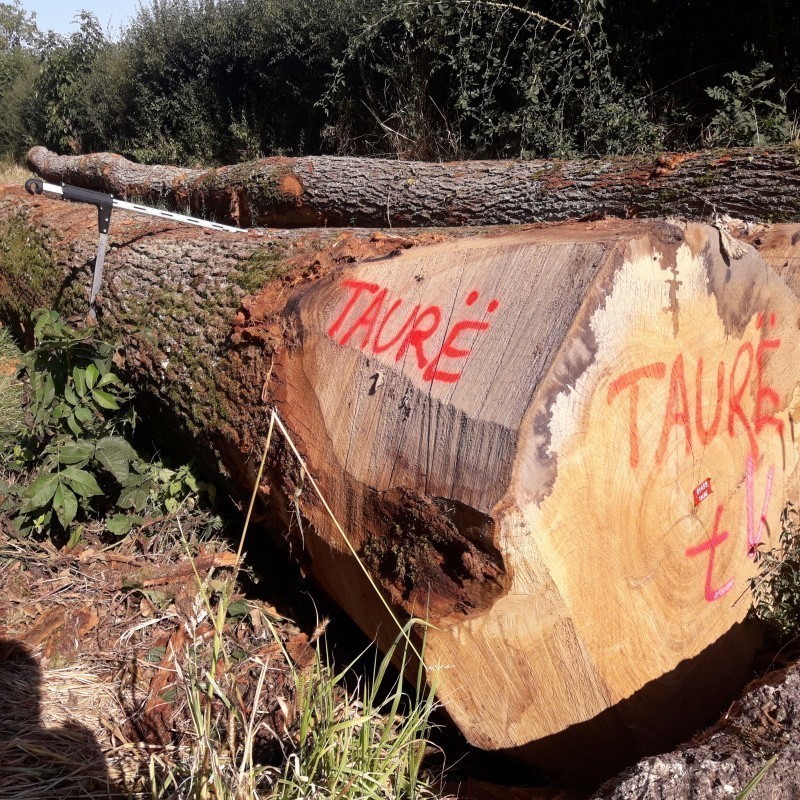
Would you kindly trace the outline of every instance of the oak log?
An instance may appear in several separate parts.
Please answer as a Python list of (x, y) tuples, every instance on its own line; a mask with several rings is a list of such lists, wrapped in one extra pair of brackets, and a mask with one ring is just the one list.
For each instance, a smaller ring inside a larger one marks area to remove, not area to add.
[[(796, 495), (798, 449), (793, 426), (800, 406), (800, 308), (795, 290), (747, 244), (732, 256), (717, 228), (687, 222), (606, 220), (494, 232), (253, 232), (243, 237), (158, 225), (123, 214), (114, 222), (99, 324), (124, 342), (126, 363), (142, 394), (172, 417), (198, 453), (215, 459), (245, 495), (252, 485), (270, 406), (276, 405), (314, 476), (384, 594), (398, 612), (429, 618), (425, 663), (449, 714), (470, 742), (486, 749), (509, 749), (545, 765), (559, 763), (571, 733), (582, 731), (650, 751), (728, 700), (747, 676), (752, 645), (742, 633), (756, 548), (776, 544), (784, 501)], [(59, 304), (67, 312), (85, 312), (95, 235), (94, 210), (5, 189), (0, 195), (0, 315), (14, 321), (38, 304)], [(266, 511), (288, 523), (297, 497), (305, 557), (318, 580), (366, 632), (386, 642), (395, 631), (329, 518), (285, 451), (276, 451), (260, 494)], [(32, 267), (19, 271), (20, 253)]]
[(164, 204), (181, 213), (206, 215), (244, 227), (365, 226), (371, 227), (497, 225), (615, 216), (622, 218), (680, 216), (705, 220), (717, 213), (767, 221), (800, 221), (800, 168), (797, 148), (789, 146), (582, 160), (480, 161), (433, 163), (382, 159), (335, 157), (271, 158), (207, 170), (135, 164), (112, 152), (60, 157), (42, 147), (32, 148), (27, 156), (30, 167), (49, 182), (61, 182), (109, 192), (121, 198)]

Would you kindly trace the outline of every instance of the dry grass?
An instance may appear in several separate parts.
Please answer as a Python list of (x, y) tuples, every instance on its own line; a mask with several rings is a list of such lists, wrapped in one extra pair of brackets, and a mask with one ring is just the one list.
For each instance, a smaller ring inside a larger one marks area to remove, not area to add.
[[(14, 800), (60, 797), (140, 796), (145, 798), (182, 796), (176, 787), (164, 787), (162, 778), (192, 760), (197, 744), (189, 703), (191, 685), (216, 666), (213, 643), (217, 623), (232, 657), (216, 677), (243, 710), (258, 705), (258, 745), (286, 730), (280, 702), (292, 702), (293, 682), (283, 652), (290, 653), (301, 665), (312, 653), (306, 636), (264, 602), (244, 600), (231, 581), (237, 557), (220, 542), (204, 544), (191, 534), (192, 520), (182, 522), (190, 541), (185, 545), (165, 531), (151, 530), (153, 539), (132, 535), (110, 550), (91, 538), (70, 551), (57, 550), (51, 544), (16, 540), (7, 525), (0, 527), (0, 796)], [(228, 613), (220, 621), (208, 618), (201, 595), (204, 589), (214, 596), (228, 584)], [(217, 697), (207, 705), (217, 719), (231, 715)], [(253, 703), (263, 664), (269, 664), (259, 703)], [(281, 642), (276, 641), (264, 620), (268, 620)], [(175, 527), (175, 520), (165, 520), (162, 527)]]
[(293, 798), (431, 798), (430, 784), (419, 770), (432, 700), (427, 696), (420, 707), (408, 702), (397, 683), (386, 701), (380, 700), (373, 680), (354, 693), (317, 653), (313, 636), (309, 637), (264, 601), (244, 599), (236, 579), (237, 554), (219, 541), (204, 543), (191, 531), (204, 525), (192, 517), (163, 520), (145, 535), (130, 535), (110, 549), (88, 532), (86, 541), (66, 552), (49, 543), (17, 540), (0, 518), (0, 798), (8, 799), (139, 797), (145, 800)]
[[(349, 671), (335, 672), (313, 647), (325, 624), (309, 636), (265, 602), (243, 597), (242, 549), (253, 502), (236, 553), (220, 538), (205, 541), (210, 515), (192, 504), (164, 517), (147, 520), (125, 538), (110, 544), (101, 521), (85, 524), (77, 545), (58, 549), (52, 542), (23, 539), (0, 512), (0, 797), (7, 799), (137, 797), (150, 800), (255, 800), (261, 797), (302, 800), (412, 800), (434, 797), (431, 780), (419, 769), (428, 746), (429, 716), (435, 704), (419, 681), (416, 700), (409, 699), (398, 678), (383, 696), (390, 655), (372, 678), (348, 690)], [(398, 627), (398, 645), (419, 657), (407, 626)], [(283, 425), (273, 412), (270, 435), (277, 426), (305, 468)]]
[(47, 797), (105, 798), (120, 793), (124, 785), (130, 785), (141, 768), (142, 753), (115, 746), (111, 735), (99, 721), (118, 719), (121, 711), (107, 669), (88, 669), (84, 663), (41, 672), (38, 657), (27, 649), (17, 646), (10, 653), (7, 645), (0, 682), (0, 706), (2, 713), (0, 724), (0, 795), (6, 800), (34, 800)]
[(5, 159), (0, 162), (0, 185), (22, 185), (28, 178), (33, 177), (33, 173), (26, 167)]

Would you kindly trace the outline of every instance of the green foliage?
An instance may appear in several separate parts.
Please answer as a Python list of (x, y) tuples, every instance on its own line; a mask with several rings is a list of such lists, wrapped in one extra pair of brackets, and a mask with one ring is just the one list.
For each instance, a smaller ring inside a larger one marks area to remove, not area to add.
[(27, 121), (32, 111), (34, 86), (38, 70), (37, 58), (31, 52), (21, 52), (13, 55), (8, 61), (13, 61), (13, 77), (0, 91), (0, 152), (8, 159), (17, 162), (21, 162), (31, 141)]
[(68, 37), (60, 36), (51, 32), (45, 37), (41, 46), (41, 69), (34, 82), (33, 93), (35, 101), (33, 119), (42, 144), (61, 152), (83, 152), (82, 133), (87, 121), (98, 112), (87, 104), (86, 81), (91, 72), (96, 60), (106, 43), (102, 30), (96, 17), (88, 12), (79, 12), (79, 30)]
[(322, 5), (314, 0), (300, 0), (295, 3), (276, 3), (272, 0), (230, 0), (214, 4), (198, 0), (153, 0), (141, 8), (118, 45), (106, 44), (86, 78), (82, 94), (87, 113), (80, 139), (85, 148), (90, 141), (95, 149), (114, 149), (142, 162), (195, 163), (234, 162), (258, 157), (266, 152), (295, 153), (318, 148), (322, 113), (313, 106), (324, 90), (327, 73), (334, 56), (344, 46), (346, 25), (357, 0), (337, 0)]
[(787, 111), (787, 92), (775, 87), (775, 77), (768, 77), (773, 65), (766, 62), (759, 62), (748, 75), (733, 71), (724, 75), (730, 85), (709, 87), (705, 92), (717, 103), (717, 110), (710, 122), (706, 138), (709, 146), (758, 146), (768, 144), (784, 143), (796, 138), (796, 129)]
[(385, 154), (424, 158), (582, 156), (646, 152), (653, 150), (786, 142), (795, 138), (794, 119), (800, 109), (794, 86), (800, 65), (800, 50), (786, 45), (800, 36), (800, 6), (790, 0), (771, 0), (762, 12), (758, 4), (716, 1), (683, 3), (588, 0), (351, 0), (277, 2), (273, 0), (148, 0), (116, 42), (107, 40), (92, 14), (82, 13), (72, 35), (41, 34), (19, 0), (0, 4), (0, 154), (19, 158), (33, 142), (66, 152), (113, 150), (143, 162), (231, 163), (267, 155), (295, 155), (304, 153)]
[(779, 546), (768, 551), (756, 551), (759, 564), (759, 575), (750, 582), (754, 597), (754, 611), (756, 616), (767, 624), (780, 638), (787, 639), (800, 635), (800, 509), (789, 502), (782, 513)]
[[(371, 14), (338, 63), (332, 84), (322, 103), (333, 121), (328, 133), (339, 151), (398, 152), (405, 156), (432, 158), (499, 155), (523, 157), (639, 152), (657, 147), (663, 131), (650, 119), (647, 107), (614, 75), (609, 44), (603, 28), (603, 0), (579, 0), (554, 4), (555, 18), (547, 18), (525, 6), (481, 0), (388, 0)], [(363, 106), (371, 112), (366, 116), (359, 111)]]
[(113, 357), (115, 350), (111, 345), (96, 339), (91, 328), (76, 331), (54, 311), (40, 308), (33, 314), (35, 346), (24, 358), (30, 381), (32, 395), (30, 409), (33, 419), (29, 429), (33, 438), (46, 445), (60, 434), (93, 439), (132, 427), (133, 415), (106, 412), (119, 412), (130, 397), (130, 391), (114, 372)]
[(23, 144), (26, 133), (25, 118), (30, 108), (33, 91), (33, 83), (38, 67), (38, 59), (34, 52), (40, 41), (40, 36), (35, 21), (35, 15), (25, 11), (19, 0), (12, 3), (0, 3), (0, 152), (8, 157), (19, 158), (23, 155)]
[(20, 0), (12, 0), (12, 3), (0, 3), (0, 51), (8, 51), (20, 49), (33, 44), (38, 39), (39, 33), (35, 19), (37, 14), (29, 12), (24, 9)]
[(214, 486), (201, 480), (196, 473), (192, 461), (174, 469), (167, 466), (160, 460), (153, 463), (139, 462), (135, 464), (135, 472), (121, 482), (123, 488), (117, 500), (117, 506), (122, 509), (130, 509), (138, 513), (146, 513), (154, 515), (175, 514), (184, 503), (192, 507), (198, 497), (205, 495), (212, 504), (216, 499), (216, 490)]
[(0, 452), (8, 452), (22, 432), (23, 425), (22, 410), (22, 385), (17, 376), (18, 367), (20, 362), (21, 354), (12, 339), (7, 328), (0, 327)]
[(433, 692), (425, 687), (419, 673), (415, 693), (409, 696), (405, 692), (401, 677), (389, 678), (392, 660), (397, 656), (402, 672), (409, 663), (408, 642), (416, 620), (411, 620), (400, 633), (376, 668), (372, 677), (355, 692), (348, 691), (345, 682), (352, 665), (335, 674), (326, 658), (317, 654), (311, 669), (304, 673), (296, 672), (298, 719), (293, 733), (294, 747), (271, 796), (274, 800), (290, 800), (311, 796), (319, 798), (389, 798), (403, 800), (433, 796), (431, 784), (421, 776), (421, 766), (431, 729), (430, 716), (435, 706)]
[[(191, 462), (172, 469), (159, 460), (150, 462), (142, 458), (129, 440), (135, 424), (131, 390), (115, 372), (113, 346), (96, 338), (93, 328), (76, 330), (51, 310), (40, 309), (33, 315), (35, 347), (19, 358), (29, 379), (25, 426), (18, 425), (7, 432), (4, 465), (21, 476), (16, 485), (3, 485), (4, 510), (16, 511), (16, 522), (22, 532), (68, 531), (77, 520), (104, 519), (105, 530), (114, 535), (124, 535), (145, 521), (145, 514), (156, 518), (193, 507), (202, 496), (213, 504), (216, 493), (215, 488), (199, 479)], [(5, 388), (0, 375), (0, 407), (6, 403)], [(20, 392), (8, 394), (8, 403), (16, 400), (18, 415)], [(4, 352), (4, 332), (0, 329), (0, 362)]]
[(129, 403), (132, 394), (113, 370), (113, 347), (95, 339), (91, 330), (76, 331), (53, 311), (41, 309), (34, 314), (35, 347), (21, 359), (28, 376), (30, 396), (27, 411), (26, 432), (14, 450), (11, 465), (22, 471), (33, 471), (35, 477), (19, 494), (17, 523), (23, 532), (42, 531), (56, 524), (66, 531), (75, 519), (92, 511), (109, 486), (124, 485), (138, 456), (124, 436), (133, 428), (134, 416)]

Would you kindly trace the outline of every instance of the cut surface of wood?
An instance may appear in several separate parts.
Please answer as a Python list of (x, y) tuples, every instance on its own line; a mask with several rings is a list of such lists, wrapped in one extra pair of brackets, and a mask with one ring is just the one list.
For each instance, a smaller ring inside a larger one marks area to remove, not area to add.
[[(744, 619), (749, 606), (748, 580), (756, 573), (754, 550), (777, 539), (779, 518), (798, 459), (792, 431), (800, 389), (797, 295), (748, 247), (732, 262), (721, 253), (719, 232), (712, 227), (663, 223), (595, 223), (442, 244), (343, 270), (300, 291), (288, 309), (299, 343), (280, 363), (281, 405), (333, 507), (396, 604), (436, 625), (427, 635), (425, 657), (447, 709), (471, 742), (486, 748), (509, 748), (551, 735), (602, 713), (698, 655)], [(338, 556), (343, 546), (322, 510), (310, 504), (305, 510), (323, 541), (310, 545), (321, 564), (320, 579), (366, 629), (375, 631), (377, 614), (357, 576)], [(673, 703), (688, 687), (675, 685)]]
[(612, 216), (624, 218), (678, 215), (704, 219), (725, 213), (750, 219), (777, 221), (800, 221), (800, 170), (795, 146), (578, 160), (480, 161), (433, 163), (364, 158), (313, 156), (298, 158), (271, 158), (205, 170), (135, 164), (112, 152), (63, 157), (37, 146), (28, 152), (28, 165), (45, 179), (110, 192), (119, 197), (169, 205), (176, 212), (211, 216), (243, 227), (366, 226), (385, 227), (455, 225), (498, 225)]

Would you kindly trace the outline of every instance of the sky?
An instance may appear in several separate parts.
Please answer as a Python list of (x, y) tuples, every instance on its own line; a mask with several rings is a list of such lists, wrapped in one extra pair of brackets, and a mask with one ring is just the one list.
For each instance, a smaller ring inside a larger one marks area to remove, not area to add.
[(75, 30), (72, 20), (82, 9), (95, 14), (104, 30), (114, 33), (132, 17), (140, 4), (140, 0), (114, 0), (110, 2), (102, 0), (22, 0), (21, 5), (27, 11), (36, 13), (36, 22), (41, 31), (53, 30), (57, 33), (68, 34)]

